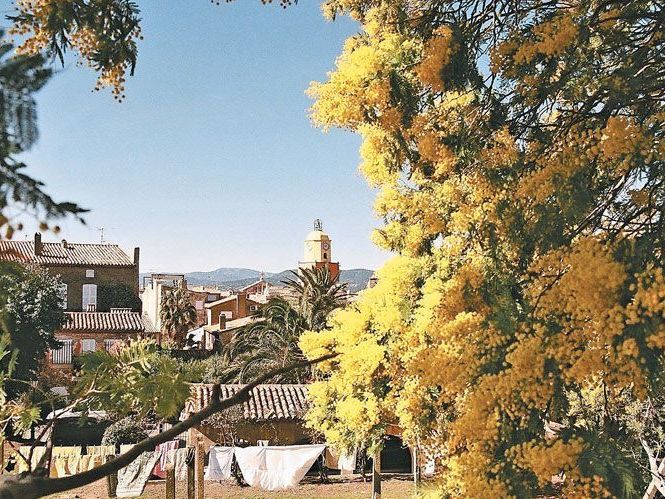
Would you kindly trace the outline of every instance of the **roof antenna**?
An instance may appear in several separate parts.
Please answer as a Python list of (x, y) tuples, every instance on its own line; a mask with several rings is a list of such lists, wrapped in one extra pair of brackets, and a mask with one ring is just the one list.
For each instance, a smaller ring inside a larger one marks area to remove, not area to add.
[(317, 218), (317, 219), (314, 220), (314, 230), (317, 231), (322, 231), (322, 224), (321, 220)]
[(104, 244), (104, 227), (98, 227), (97, 229), (100, 233), (100, 243), (103, 244)]

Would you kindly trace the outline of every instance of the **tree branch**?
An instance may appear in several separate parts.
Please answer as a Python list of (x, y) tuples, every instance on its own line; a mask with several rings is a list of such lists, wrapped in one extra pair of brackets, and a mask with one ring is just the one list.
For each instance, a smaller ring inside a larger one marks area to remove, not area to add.
[(248, 399), (251, 391), (258, 385), (277, 375), (296, 369), (313, 365), (336, 357), (338, 353), (331, 353), (312, 360), (307, 360), (276, 369), (264, 374), (245, 386), (232, 396), (223, 400), (219, 398), (220, 393), (219, 384), (214, 387), (210, 404), (198, 412), (167, 430), (159, 434), (141, 441), (125, 453), (110, 461), (98, 467), (88, 471), (67, 477), (59, 478), (49, 478), (33, 472), (20, 475), (3, 477), (0, 483), (0, 499), (30, 499), (74, 489), (91, 483), (111, 474), (128, 465), (144, 452), (154, 450), (157, 445), (172, 439), (202, 422), (214, 414), (223, 410), (241, 403)]

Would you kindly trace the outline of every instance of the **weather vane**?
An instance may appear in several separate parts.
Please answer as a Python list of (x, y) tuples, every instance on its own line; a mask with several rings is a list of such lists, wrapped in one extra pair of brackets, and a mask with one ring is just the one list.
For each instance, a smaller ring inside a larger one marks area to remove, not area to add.
[(314, 220), (314, 230), (321, 231), (322, 231), (322, 224), (321, 220), (317, 218), (317, 219)]

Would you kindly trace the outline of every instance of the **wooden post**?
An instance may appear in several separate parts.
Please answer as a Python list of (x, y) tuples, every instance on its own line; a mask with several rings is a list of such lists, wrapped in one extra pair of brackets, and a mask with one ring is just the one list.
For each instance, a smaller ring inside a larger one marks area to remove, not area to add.
[(204, 499), (204, 459), (205, 455), (202, 438), (198, 437), (196, 441), (195, 459), (195, 463), (196, 499)]
[(174, 466), (172, 464), (168, 464), (165, 469), (166, 475), (166, 482), (165, 499), (175, 499), (176, 495), (176, 491), (175, 470)]
[[(113, 498), (117, 497), (116, 492), (118, 481), (118, 475), (117, 471), (107, 476), (107, 494), (109, 498)], [(107, 462), (115, 458), (115, 456), (106, 456), (106, 460)]]
[(381, 451), (377, 450), (373, 457), (372, 482), (372, 499), (381, 499), (381, 459), (380, 455)]
[(195, 499), (195, 459), (193, 458), (188, 462), (187, 469), (187, 499)]
[(415, 494), (417, 495), (419, 491), (420, 481), (420, 468), (418, 446), (414, 445), (412, 449), (412, 466)]

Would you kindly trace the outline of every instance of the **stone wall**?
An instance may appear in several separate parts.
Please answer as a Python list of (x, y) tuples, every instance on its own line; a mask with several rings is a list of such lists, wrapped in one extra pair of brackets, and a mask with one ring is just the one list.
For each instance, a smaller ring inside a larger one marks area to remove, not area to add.
[[(133, 289), (138, 297), (138, 265), (128, 267), (113, 267), (91, 266), (87, 267), (81, 266), (49, 266), (49, 272), (54, 275), (60, 275), (61, 279), (67, 286), (67, 311), (82, 311), (82, 289), (83, 284), (95, 284), (99, 286), (123, 284)], [(94, 270), (94, 277), (86, 277), (86, 270)]]

